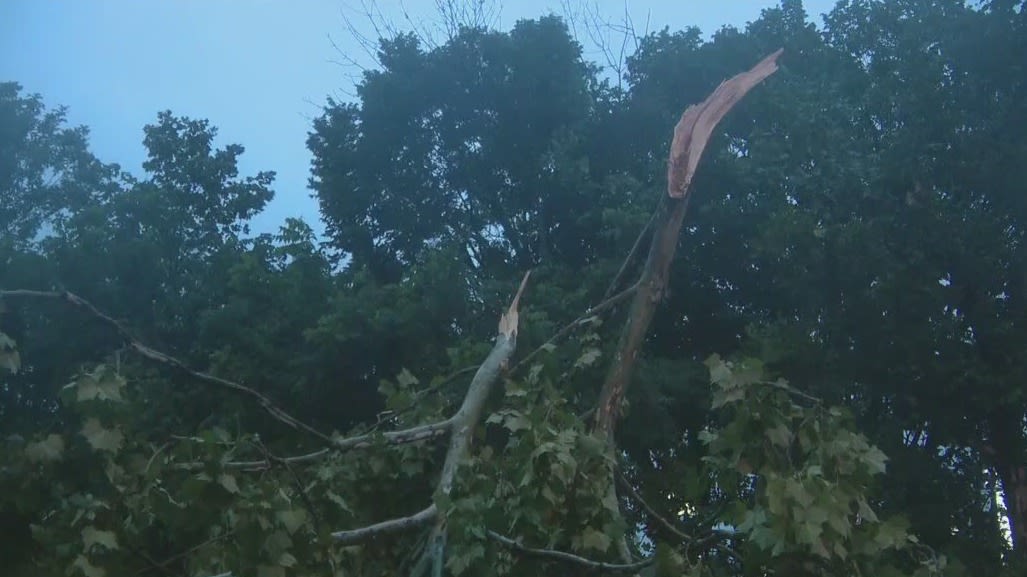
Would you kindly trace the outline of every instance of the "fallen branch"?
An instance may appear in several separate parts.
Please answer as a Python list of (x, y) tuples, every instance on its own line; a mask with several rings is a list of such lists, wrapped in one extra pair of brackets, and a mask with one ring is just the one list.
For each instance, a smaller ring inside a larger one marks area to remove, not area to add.
[(436, 505), (432, 504), (426, 508), (412, 515), (391, 519), (356, 529), (333, 532), (331, 536), (339, 544), (348, 545), (365, 541), (377, 536), (389, 533), (398, 532), (426, 525), (436, 519), (438, 511)]
[[(467, 460), (473, 438), (473, 429), (481, 419), (485, 404), (501, 374), (508, 367), (509, 359), (515, 350), (518, 327), (518, 305), (531, 273), (527, 273), (509, 307), (501, 317), (495, 344), (491, 352), (477, 370), (461, 406), (451, 418), (437, 424), (409, 429), (401, 433), (413, 431), (435, 431), (444, 423), (451, 432), (450, 445), (446, 454), (436, 494), (449, 495), (458, 469)], [(391, 519), (357, 529), (335, 532), (331, 535), (337, 542), (349, 544), (363, 541), (383, 534), (415, 528), (436, 521), (428, 543), (444, 541), (445, 531), (445, 516), (438, 511), (435, 503), (413, 515)], [(426, 556), (434, 557), (442, 554), (437, 548), (427, 547)]]
[(531, 548), (525, 546), (515, 540), (488, 529), (487, 536), (499, 543), (521, 554), (563, 562), (576, 564), (595, 571), (623, 572), (627, 573), (638, 571), (647, 567), (656, 560), (652, 557), (636, 562), (628, 563), (611, 563), (593, 560), (570, 553), (556, 550)]

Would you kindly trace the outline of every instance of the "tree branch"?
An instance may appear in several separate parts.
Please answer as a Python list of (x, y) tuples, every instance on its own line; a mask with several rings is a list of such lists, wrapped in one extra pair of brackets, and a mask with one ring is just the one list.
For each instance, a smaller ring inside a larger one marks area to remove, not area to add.
[(510, 370), (515, 371), (524, 366), (542, 351), (551, 346), (577, 328), (591, 322), (599, 313), (604, 312), (630, 297), (639, 288), (637, 283), (612, 296), (607, 297), (600, 303), (590, 308), (583, 314), (563, 327), (543, 344), (521, 359)]
[(432, 504), (426, 508), (410, 516), (391, 519), (356, 529), (333, 532), (331, 536), (338, 544), (347, 545), (362, 542), (383, 534), (402, 531), (426, 525), (436, 519), (438, 512), (436, 505)]
[(558, 561), (576, 564), (596, 571), (625, 572), (634, 572), (642, 569), (652, 564), (655, 559), (651, 557), (637, 562), (616, 564), (593, 560), (570, 553), (556, 550), (548, 549), (529, 548), (510, 538), (488, 529), (487, 533), (488, 537), (505, 546), (515, 551), (526, 555)]
[[(716, 125), (747, 92), (778, 69), (776, 62), (782, 51), (778, 50), (765, 58), (751, 69), (721, 83), (704, 102), (686, 108), (675, 128), (669, 154), (667, 174), (667, 195), (663, 197), (653, 226), (649, 252), (634, 294), (627, 321), (623, 327), (618, 346), (600, 393), (592, 433), (605, 441), (610, 454), (615, 452), (614, 430), (621, 413), (621, 406), (657, 306), (665, 297), (670, 269), (679, 240), (679, 235), (690, 196), (691, 183), (699, 161)], [(626, 562), (631, 558), (626, 538), (622, 536), (618, 543), (621, 556)], [(608, 497), (616, 500), (616, 485), (612, 477), (607, 485)]]
[(649, 254), (635, 293), (628, 320), (623, 330), (615, 359), (602, 388), (593, 430), (599, 435), (605, 437), (612, 447), (615, 424), (620, 415), (620, 406), (657, 305), (664, 297), (668, 282), (669, 268), (674, 256), (689, 197), (690, 187), (695, 170), (715, 126), (745, 94), (777, 69), (776, 62), (782, 51), (778, 50), (765, 58), (750, 70), (739, 74), (724, 82), (701, 104), (688, 107), (675, 127), (668, 162), (668, 194), (663, 199), (662, 207), (654, 224)]
[(646, 514), (669, 532), (686, 543), (694, 542), (694, 538), (677, 527), (654, 510), (642, 497), (623, 474), (619, 470), (615, 472), (617, 479), (625, 489), (630, 497), (638, 503)]
[[(436, 493), (446, 495), (450, 493), (457, 470), (467, 459), (472, 441), (474, 427), (480, 420), (486, 402), (502, 371), (507, 368), (510, 357), (515, 350), (518, 328), (519, 302), (530, 275), (530, 271), (524, 277), (516, 295), (505, 313), (501, 315), (496, 342), (490, 354), (478, 368), (460, 407), (452, 417), (441, 423), (419, 427), (399, 432), (405, 435), (435, 433), (443, 423), (451, 432), (450, 446), (447, 451)], [(343, 543), (355, 543), (386, 533), (399, 531), (427, 524), (434, 520), (436, 525), (428, 542), (435, 542), (444, 537), (445, 520), (434, 503), (425, 509), (411, 516), (392, 519), (357, 529), (332, 533), (334, 540)], [(346, 441), (352, 443), (363, 442), (359, 436)]]
[(147, 359), (166, 365), (185, 373), (199, 381), (236, 391), (255, 399), (265, 411), (277, 420), (297, 430), (306, 432), (330, 444), (334, 443), (332, 438), (318, 431), (309, 425), (296, 419), (275, 404), (270, 398), (251, 388), (236, 382), (192, 369), (176, 358), (146, 346), (132, 335), (123, 324), (101, 311), (88, 301), (68, 291), (2, 290), (0, 294), (0, 298), (44, 298), (61, 300), (86, 311), (106, 324), (112, 327), (128, 346)]

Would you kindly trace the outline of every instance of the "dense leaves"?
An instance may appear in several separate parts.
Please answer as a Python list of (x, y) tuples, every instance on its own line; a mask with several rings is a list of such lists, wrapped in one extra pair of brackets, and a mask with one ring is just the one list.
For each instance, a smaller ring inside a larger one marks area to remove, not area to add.
[[(239, 175), (240, 145), (213, 146), (217, 132), (208, 122), (162, 113), (142, 131), (149, 156), (142, 175), (127, 175), (88, 152), (88, 133), (12, 83), (0, 84), (0, 291), (9, 291), (0, 303), (0, 556), (14, 575), (376, 575), (410, 573), (437, 544), (415, 529), (341, 547), (330, 534), (411, 514), (434, 502), (446, 518), (445, 575), (551, 575), (585, 571), (580, 560), (615, 565), (643, 560), (643, 575), (1020, 575), (1027, 555), (1027, 355), (1027, 259), (1024, 252), (1027, 168), (1027, 12), (1021, 0), (842, 0), (818, 29), (797, 0), (785, 0), (743, 29), (660, 31), (641, 39), (615, 89), (557, 16), (519, 22), (508, 32), (468, 26), (430, 47), (411, 34), (381, 39), (379, 68), (362, 77), (355, 102), (329, 102), (310, 131), (311, 183), (329, 233), (323, 245), (303, 221), (289, 220), (273, 234), (251, 235), (247, 222), (272, 198), (273, 172)], [(680, 112), (729, 77), (782, 46), (781, 70), (737, 106), (718, 128), (697, 175), (676, 260), (618, 428), (616, 459), (590, 432), (591, 414), (624, 311), (587, 311), (634, 280), (644, 253), (620, 268), (665, 188), (667, 145)], [(434, 436), (396, 446), (387, 434), (452, 416), (490, 345), (500, 313), (527, 269), (535, 269), (522, 302), (517, 350), (448, 494), (436, 490), (446, 444)], [(173, 357), (210, 380), (140, 355), (126, 336)], [(86, 298), (110, 319), (61, 299), (64, 289)], [(346, 436), (369, 434), (356, 450), (325, 449)], [(287, 426), (267, 407), (283, 407), (311, 430)], [(247, 385), (262, 401), (217, 384), (220, 378)], [(605, 490), (610, 469), (617, 469), (619, 500)]]

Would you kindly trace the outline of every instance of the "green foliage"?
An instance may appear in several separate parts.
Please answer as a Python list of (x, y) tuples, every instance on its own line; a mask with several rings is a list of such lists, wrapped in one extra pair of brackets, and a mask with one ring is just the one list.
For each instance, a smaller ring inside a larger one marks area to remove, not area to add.
[(17, 373), (21, 365), (20, 360), (20, 356), (16, 348), (14, 340), (0, 331), (0, 367), (12, 373)]
[(701, 434), (711, 453), (706, 459), (716, 473), (719, 485), (726, 490), (736, 486), (746, 507), (737, 508), (728, 522), (756, 548), (769, 552), (772, 558), (783, 558), (786, 567), (804, 557), (811, 558), (800, 563), (808, 569), (816, 566), (818, 574), (831, 575), (849, 572), (876, 574), (875, 564), (889, 560), (888, 551), (903, 550), (919, 541), (907, 532), (908, 524), (901, 516), (881, 521), (871, 504), (873, 497), (873, 478), (885, 472), (887, 457), (863, 435), (853, 432), (851, 416), (838, 407), (828, 407), (798, 391), (783, 380), (765, 381), (763, 363), (750, 359), (732, 363), (714, 355), (707, 362), (714, 387), (713, 406), (727, 412), (725, 425)]
[[(144, 131), (146, 174), (132, 178), (89, 154), (86, 129), (65, 127), (63, 114), (9, 82), (0, 90), (0, 288), (69, 289), (96, 304), (144, 342), (214, 375), (245, 382), (330, 436), (371, 433), (372, 446), (353, 452), (320, 454), (317, 442), (272, 420), (254, 403), (140, 361), (108, 326), (54, 304), (5, 298), (0, 315), (0, 557), (14, 559), (13, 575), (122, 575), (145, 571), (192, 575), (404, 574), (430, 546), (414, 531), (347, 548), (333, 545), (329, 533), (416, 512), (435, 499), (448, 516), (446, 574), (483, 575), (567, 574), (568, 565), (512, 552), (486, 536), (491, 529), (524, 543), (617, 563), (617, 541), (626, 534), (636, 555), (654, 550), (658, 575), (899, 575), (1022, 574), (1022, 543), (1011, 549), (1000, 525), (1019, 486), (1011, 471), (1027, 462), (1024, 332), (1025, 102), (1022, 55), (1027, 52), (1023, 2), (845, 0), (815, 29), (798, 1), (786, 0), (741, 30), (661, 32), (646, 36), (629, 59), (624, 89), (609, 88), (559, 18), (519, 22), (510, 33), (467, 28), (433, 49), (406, 35), (383, 41), (382, 68), (363, 77), (355, 104), (330, 103), (311, 130), (312, 186), (324, 213), (332, 252), (301, 221), (288, 221), (277, 233), (248, 238), (248, 220), (271, 199), (272, 172), (239, 176), (241, 146), (214, 147), (216, 131), (208, 122), (161, 113)], [(488, 347), (498, 313), (526, 268), (534, 271), (522, 308), (518, 350), (525, 355), (601, 299), (661, 192), (669, 130), (685, 105), (703, 98), (718, 82), (780, 46), (786, 47), (780, 72), (741, 104), (716, 133), (701, 167), (670, 289), (639, 362), (614, 460), (581, 417), (593, 407), (622, 318), (593, 318), (510, 373), (476, 433), (475, 450), (450, 495), (434, 495), (443, 442), (388, 447), (380, 433), (450, 416)], [(615, 464), (649, 504), (611, 499), (606, 483)], [(728, 362), (710, 355), (718, 351), (762, 359)], [(1005, 489), (1005, 513), (994, 501)]]

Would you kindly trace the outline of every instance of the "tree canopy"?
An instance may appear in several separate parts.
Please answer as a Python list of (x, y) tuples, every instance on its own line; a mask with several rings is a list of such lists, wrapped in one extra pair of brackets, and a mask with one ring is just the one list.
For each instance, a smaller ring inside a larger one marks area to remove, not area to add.
[(208, 121), (162, 112), (143, 131), (147, 160), (138, 176), (93, 156), (87, 132), (14, 82), (0, 84), (0, 433), (0, 556), (11, 575), (167, 575), (182, 576), (619, 574), (652, 576), (1021, 575), (1027, 570), (1027, 195), (1027, 7), (1022, 0), (841, 0), (817, 27), (797, 0), (783, 0), (744, 28), (661, 30), (640, 38), (618, 78), (591, 61), (562, 17), (548, 15), (496, 31), (478, 14), (435, 43), (412, 31), (378, 39), (379, 68), (364, 73), (352, 103), (329, 100), (309, 131), (310, 183), (328, 233), (321, 240), (303, 220), (288, 219), (275, 233), (253, 233), (248, 223), (273, 197), (274, 171), (240, 175), (241, 144), (214, 147), (217, 130)]

